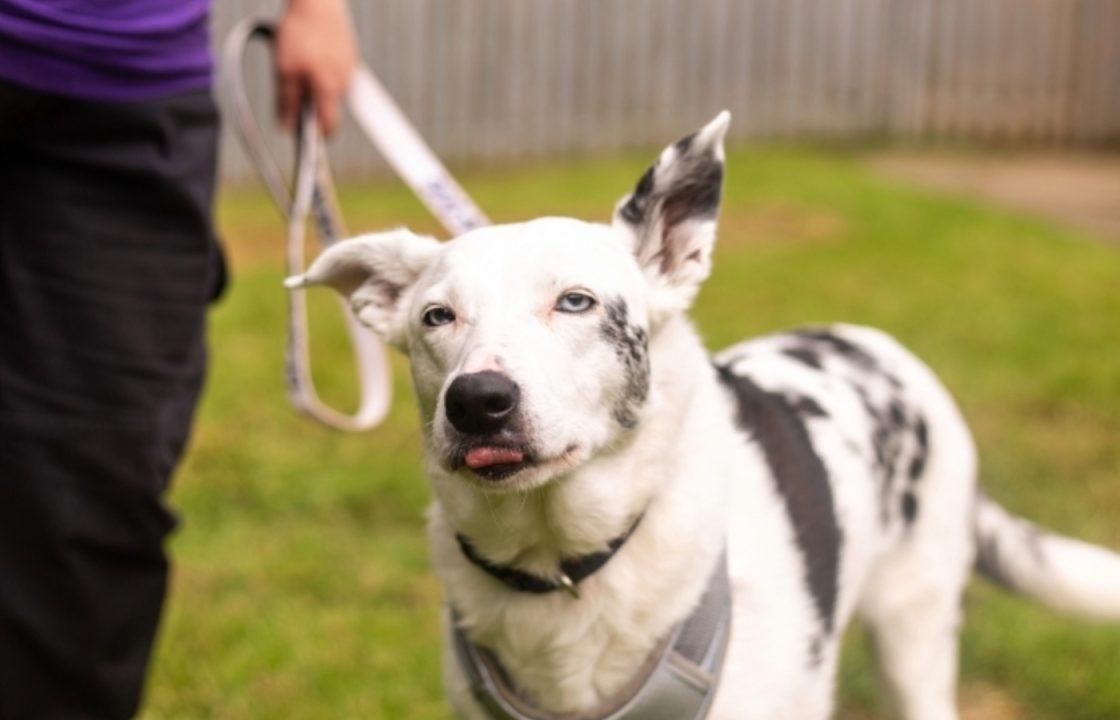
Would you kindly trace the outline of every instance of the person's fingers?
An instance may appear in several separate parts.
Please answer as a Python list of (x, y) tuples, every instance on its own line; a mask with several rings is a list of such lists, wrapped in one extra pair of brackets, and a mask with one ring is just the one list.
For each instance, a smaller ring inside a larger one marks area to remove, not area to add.
[(281, 74), (278, 78), (277, 100), (278, 117), (282, 126), (289, 131), (294, 130), (298, 121), (298, 117), (304, 94), (303, 89), (303, 83), (298, 76), (293, 75), (287, 76)]
[(340, 124), (341, 118), (341, 102), (339, 96), (335, 96), (331, 98), (320, 100), (317, 105), (319, 123), (325, 136), (330, 137), (336, 132)]
[(341, 122), (343, 88), (342, 84), (323, 76), (319, 76), (314, 79), (315, 106), (320, 128), (324, 135), (330, 137), (338, 128)]
[(352, 73), (358, 62), (356, 41), (347, 3), (343, 0), (291, 0), (277, 28), (275, 61), (278, 77), (278, 109), (281, 120), (289, 129), (297, 125), (302, 102), (312, 101), (321, 130), (326, 136), (336, 132), (341, 125), (343, 98)]

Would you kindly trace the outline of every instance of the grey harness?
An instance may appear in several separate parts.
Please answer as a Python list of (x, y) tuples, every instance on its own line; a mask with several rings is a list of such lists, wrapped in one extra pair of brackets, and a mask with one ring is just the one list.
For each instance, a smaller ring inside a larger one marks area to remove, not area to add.
[(557, 715), (535, 708), (519, 694), (492, 653), (471, 643), (453, 620), (451, 633), (455, 657), (468, 680), (474, 697), (493, 720), (701, 720), (706, 717), (716, 691), (724, 660), (731, 624), (731, 595), (725, 553), (719, 559), (700, 602), (690, 615), (669, 634), (650, 655), (633, 680), (599, 708), (590, 713)]

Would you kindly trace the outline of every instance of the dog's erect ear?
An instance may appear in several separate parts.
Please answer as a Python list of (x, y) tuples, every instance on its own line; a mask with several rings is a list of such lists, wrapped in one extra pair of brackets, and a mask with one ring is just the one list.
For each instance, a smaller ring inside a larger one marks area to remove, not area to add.
[(617, 205), (613, 224), (630, 237), (638, 262), (651, 280), (657, 295), (655, 311), (681, 310), (687, 308), (710, 271), (724, 171), (723, 139), (730, 120), (730, 113), (723, 111), (701, 129), (666, 148), (641, 178), (635, 189)]
[(388, 343), (399, 346), (404, 342), (404, 325), (402, 315), (402, 298), (437, 254), (440, 246), (436, 240), (400, 229), (392, 231), (365, 235), (339, 242), (329, 247), (319, 255), (304, 274), (288, 278), (284, 285), (290, 289), (316, 285), (328, 285), (347, 298), (355, 315)]

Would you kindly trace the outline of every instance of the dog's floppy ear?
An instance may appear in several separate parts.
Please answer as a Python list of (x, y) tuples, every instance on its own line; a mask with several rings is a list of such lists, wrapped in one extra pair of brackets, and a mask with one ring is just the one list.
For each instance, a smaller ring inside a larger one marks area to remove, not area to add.
[(392, 231), (365, 235), (342, 241), (330, 246), (319, 255), (304, 274), (288, 278), (284, 285), (290, 289), (316, 285), (328, 285), (348, 299), (351, 308), (360, 321), (374, 330), (388, 343), (399, 346), (404, 342), (402, 298), (437, 254), (440, 244), (432, 238), (416, 235), (404, 228)]
[(651, 280), (655, 293), (653, 311), (658, 314), (687, 308), (710, 271), (724, 171), (723, 140), (731, 115), (724, 110), (701, 129), (666, 148), (641, 178), (633, 192), (616, 206), (613, 224), (629, 238), (638, 262)]

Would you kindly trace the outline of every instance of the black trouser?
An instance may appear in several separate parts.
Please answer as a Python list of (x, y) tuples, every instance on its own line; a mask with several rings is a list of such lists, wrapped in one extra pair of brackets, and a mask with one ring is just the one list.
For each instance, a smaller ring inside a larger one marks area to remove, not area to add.
[(205, 374), (205, 307), (220, 291), (225, 272), (211, 223), (218, 118), (208, 91), (139, 103), (97, 103), (45, 95), (0, 82), (0, 719), (125, 718), (136, 712), (165, 592), (168, 566), (162, 543), (176, 522), (161, 499), (183, 450)]

